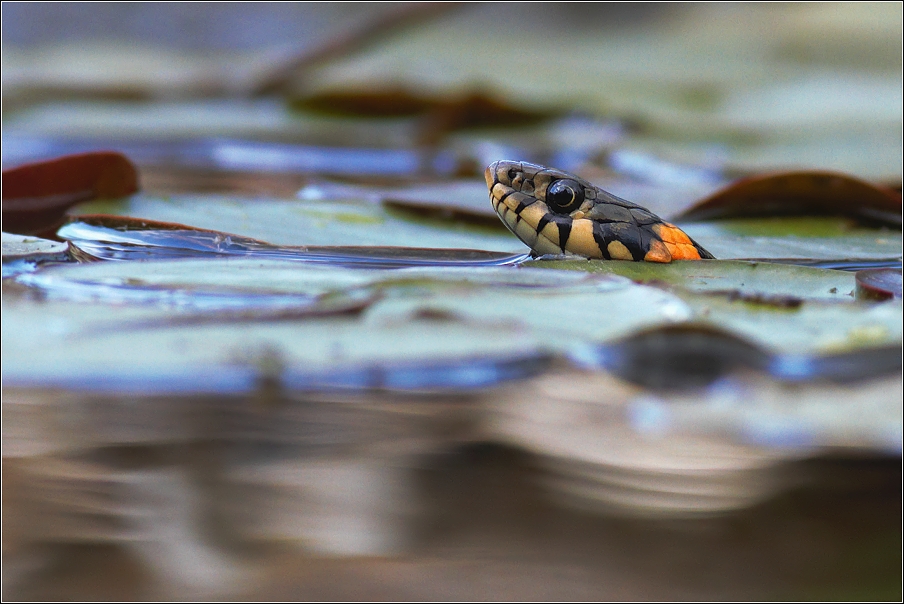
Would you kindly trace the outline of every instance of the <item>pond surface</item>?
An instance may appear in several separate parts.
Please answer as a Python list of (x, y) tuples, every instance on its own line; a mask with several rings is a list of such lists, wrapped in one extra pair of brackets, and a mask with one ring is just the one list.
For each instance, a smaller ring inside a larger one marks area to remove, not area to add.
[[(4, 596), (19, 599), (544, 599), (796, 599), (900, 597), (900, 465), (902, 446), (901, 5), (600, 7), (554, 6), (264, 6), (251, 19), (240, 5), (4, 6), (2, 354), (3, 358)], [(482, 172), (499, 158), (537, 162), (576, 174), (677, 224), (718, 259), (660, 264), (535, 255), (498, 220)]]

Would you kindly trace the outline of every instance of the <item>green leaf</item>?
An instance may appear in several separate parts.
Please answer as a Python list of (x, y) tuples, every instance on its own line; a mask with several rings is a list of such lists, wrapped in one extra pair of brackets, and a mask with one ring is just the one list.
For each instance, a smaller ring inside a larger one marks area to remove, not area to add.
[(760, 262), (748, 262), (721, 260), (674, 262), (666, 264), (635, 262), (588, 260), (537, 260), (525, 264), (529, 266), (558, 269), (579, 270), (595, 273), (618, 275), (640, 282), (662, 283), (697, 292), (740, 292), (765, 296), (791, 296), (804, 299), (850, 301), (855, 287), (854, 274), (842, 271)]

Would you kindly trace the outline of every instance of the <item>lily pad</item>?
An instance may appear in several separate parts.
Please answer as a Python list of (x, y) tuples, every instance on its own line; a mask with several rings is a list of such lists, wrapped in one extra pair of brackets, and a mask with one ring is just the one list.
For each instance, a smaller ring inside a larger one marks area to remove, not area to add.
[(31, 236), (18, 235), (2, 232), (2, 257), (4, 262), (25, 259), (37, 260), (44, 259), (61, 261), (68, 258), (68, 246), (65, 242), (53, 241)]
[(414, 222), (397, 217), (369, 201), (343, 200), (307, 200), (247, 199), (225, 196), (174, 196), (167, 198), (137, 195), (115, 208), (105, 207), (104, 211), (151, 220), (184, 224), (199, 228), (241, 235), (281, 246), (319, 245), (334, 246), (386, 246), (467, 249), (519, 253), (528, 251), (519, 241), (502, 230), (477, 229), (459, 225)]
[(702, 296), (698, 293), (679, 296), (693, 308), (695, 317), (708, 323), (728, 330), (775, 353), (812, 355), (841, 353), (886, 346), (899, 346), (904, 338), (901, 303), (890, 303), (866, 306), (817, 300), (805, 301), (795, 308), (788, 308), (718, 296)]
[(39, 262), (64, 262), (69, 261), (69, 247), (67, 243), (13, 234), (2, 232), (2, 252), (3, 278), (34, 270)]
[(761, 231), (765, 221), (759, 220), (732, 221), (705, 223), (682, 223), (681, 228), (718, 258), (724, 260), (745, 259), (809, 264), (817, 262), (842, 268), (846, 266), (857, 267), (868, 266), (872, 263), (900, 263), (902, 252), (900, 236), (896, 233), (883, 230), (869, 229), (838, 230), (830, 236), (813, 236), (812, 232), (801, 232), (799, 219), (787, 218), (769, 220), (769, 233)]
[[(538, 355), (538, 350), (531, 336), (509, 325), (483, 326), (479, 330), (460, 323), (420, 320), (403, 324), (375, 324), (362, 331), (361, 322), (342, 318), (262, 322), (228, 321), (224, 323), (189, 324), (163, 322), (161, 311), (70, 303), (3, 302), (3, 378), (6, 386), (63, 387), (96, 391), (135, 391), (162, 394), (179, 392), (251, 392), (267, 374), (292, 389), (404, 387), (406, 376), (418, 377), (417, 367), (432, 368), (437, 383), (431, 384), (427, 370), (419, 380), (407, 379), (415, 388), (449, 387), (448, 370), (457, 367), (461, 388), (490, 385), (493, 379), (506, 379), (505, 363)], [(157, 318), (154, 329), (147, 329), (150, 320)]]
[(426, 248), (413, 248), (389, 246), (277, 246), (252, 238), (179, 224), (107, 215), (92, 215), (75, 218), (57, 233), (69, 241), (71, 255), (79, 261), (112, 260), (120, 261), (177, 258), (247, 257), (262, 259), (279, 259), (312, 264), (329, 264), (335, 266), (382, 268), (395, 268), (415, 266), (498, 266), (517, 263), (526, 255), (463, 249)]
[(853, 302), (854, 275), (848, 272), (762, 263), (741, 263), (721, 261), (697, 261), (655, 265), (648, 263), (589, 261), (541, 261), (526, 263), (532, 266), (618, 274), (643, 282), (657, 282), (665, 286), (693, 309), (693, 319), (723, 329), (776, 353), (807, 354), (838, 352), (899, 343), (904, 339), (900, 302), (865, 307)]
[[(289, 381), (299, 385), (356, 384), (360, 386), (410, 383), (426, 387), (439, 366), (464, 366), (471, 375), (505, 375), (504, 364), (535, 355), (567, 350), (577, 343), (614, 337), (641, 327), (685, 319), (689, 309), (671, 294), (618, 279), (564, 272), (521, 269), (427, 268), (387, 271), (310, 267), (284, 262), (235, 259), (92, 264), (45, 270), (23, 278), (22, 283), (43, 291), (48, 303), (12, 300), (4, 308), (4, 358), (18, 359), (4, 364), (4, 379), (11, 383), (104, 384), (142, 384), (150, 390), (248, 388), (254, 385), (254, 361), (240, 362), (235, 358), (255, 358), (267, 350), (278, 356)], [(323, 318), (324, 311), (343, 310), (343, 300), (361, 301), (358, 291), (380, 294), (363, 313)], [(246, 316), (206, 314), (223, 307), (250, 309)], [(257, 314), (249, 311), (277, 308), (296, 311), (296, 315)], [(624, 310), (605, 321), (588, 321), (588, 317), (606, 315), (614, 306)], [(236, 361), (246, 369), (223, 369)], [(383, 377), (374, 382), (375, 366)]]
[(742, 292), (764, 296), (790, 296), (802, 299), (813, 299), (851, 301), (855, 285), (853, 275), (847, 272), (767, 263), (718, 260), (710, 261), (674, 262), (662, 265), (653, 263), (588, 260), (540, 260), (524, 263), (528, 266), (545, 267), (557, 269), (582, 270), (587, 272), (620, 275), (639, 282), (650, 282), (674, 285), (691, 291), (721, 293)]

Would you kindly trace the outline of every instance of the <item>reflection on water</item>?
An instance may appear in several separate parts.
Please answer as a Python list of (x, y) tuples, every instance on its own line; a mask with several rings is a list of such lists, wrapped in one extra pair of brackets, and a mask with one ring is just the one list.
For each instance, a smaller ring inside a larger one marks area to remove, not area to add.
[(59, 229), (58, 236), (70, 241), (73, 256), (82, 260), (130, 260), (230, 256), (245, 256), (266, 259), (278, 259), (343, 267), (378, 268), (401, 268), (421, 266), (500, 266), (513, 265), (527, 259), (529, 255), (473, 250), (363, 246), (277, 246), (253, 239), (211, 231), (151, 228), (137, 229), (108, 227), (101, 223), (93, 223), (83, 218)]
[[(232, 597), (282, 587), (315, 598), (365, 597), (376, 587), (388, 596), (414, 592), (421, 598), (499, 593), (526, 597), (525, 586), (571, 594), (609, 593), (616, 578), (598, 576), (599, 568), (619, 568), (658, 577), (650, 598), (670, 598), (681, 575), (733, 570), (732, 589), (756, 596), (765, 588), (754, 579), (792, 562), (821, 578), (839, 562), (824, 550), (849, 551), (852, 532), (831, 532), (838, 522), (855, 524), (872, 547), (893, 548), (894, 492), (900, 488), (900, 466), (893, 458), (867, 457), (853, 466), (831, 461), (809, 462), (810, 447), (743, 443), (717, 436), (677, 432), (692, 398), (651, 400), (638, 388), (601, 375), (561, 373), (512, 384), (501, 391), (448, 394), (377, 392), (353, 394), (300, 393), (264, 385), (252, 396), (163, 397), (6, 388), (4, 399), (4, 584), (9, 592), (41, 600), (47, 576), (71, 594), (87, 598), (112, 581), (129, 597)], [(397, 582), (379, 587), (362, 568), (404, 570)], [(794, 551), (774, 548), (789, 526), (798, 526)], [(141, 569), (136, 575), (109, 573), (127, 561)], [(580, 586), (557, 579), (562, 572), (581, 578)], [(722, 593), (705, 580), (696, 593)], [(793, 584), (780, 579), (765, 589), (791, 589)], [(446, 574), (462, 565), (471, 568), (466, 577)], [(503, 578), (512, 585), (498, 585), (488, 577)], [(649, 422), (657, 405), (660, 418)]]

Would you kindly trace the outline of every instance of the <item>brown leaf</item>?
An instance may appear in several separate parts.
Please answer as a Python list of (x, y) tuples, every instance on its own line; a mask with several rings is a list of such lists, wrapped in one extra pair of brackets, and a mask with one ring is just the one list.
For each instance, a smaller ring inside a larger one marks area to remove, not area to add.
[(856, 297), (860, 300), (886, 300), (894, 298), (902, 299), (902, 269), (881, 268), (858, 271), (855, 276), (856, 282)]
[(464, 129), (490, 127), (496, 128), (526, 126), (539, 123), (554, 116), (556, 112), (548, 109), (539, 111), (520, 108), (477, 91), (446, 102), (440, 102), (428, 113), (419, 133), (420, 143), (428, 145), (437, 145), (448, 133)]
[(392, 87), (384, 90), (338, 91), (326, 92), (290, 101), (289, 105), (292, 109), (345, 117), (388, 118), (419, 116), (427, 112), (438, 102), (434, 99), (414, 94), (401, 87)]
[(436, 145), (450, 132), (466, 129), (489, 127), (513, 127), (534, 125), (555, 116), (558, 112), (550, 108), (539, 110), (518, 107), (477, 90), (452, 98), (418, 94), (401, 87), (392, 87), (381, 90), (354, 90), (325, 92), (290, 101), (289, 106), (296, 110), (309, 111), (333, 116), (367, 118), (420, 118), (417, 136), (417, 143), (430, 146)]
[(697, 203), (673, 219), (677, 221), (697, 221), (733, 218), (798, 215), (833, 215), (850, 217), (867, 224), (876, 224), (900, 228), (902, 211), (900, 194), (844, 174), (824, 171), (796, 171), (758, 175), (739, 180)]
[(78, 203), (97, 198), (114, 198), (132, 194), (138, 190), (138, 175), (135, 166), (124, 155), (114, 152), (93, 152), (63, 156), (55, 159), (28, 164), (2, 171), (2, 218), (4, 231), (19, 234), (52, 236), (53, 232), (62, 222), (67, 209)]

